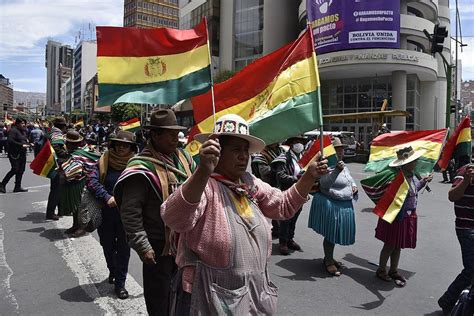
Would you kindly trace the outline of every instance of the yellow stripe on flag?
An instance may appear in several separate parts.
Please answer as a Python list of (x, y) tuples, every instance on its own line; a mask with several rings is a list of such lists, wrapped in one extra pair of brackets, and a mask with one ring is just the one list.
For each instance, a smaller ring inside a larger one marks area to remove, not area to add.
[(404, 176), (404, 181), (400, 186), (392, 202), (386, 211), (382, 219), (390, 223), (392, 223), (393, 222), (400, 211), (406, 199), (407, 193), (408, 195), (409, 186), (408, 182), (407, 182), (405, 177)]
[[(435, 160), (438, 160), (441, 149), (443, 144), (424, 140), (416, 140), (418, 141), (409, 142), (403, 145), (403, 147), (407, 146), (411, 146), (415, 152), (418, 150), (422, 149), (426, 151), (423, 157)], [(373, 161), (381, 160), (383, 159), (396, 157), (396, 151), (400, 149), (400, 146), (391, 146), (393, 147), (385, 146), (371, 146), (370, 151), (371, 149), (370, 160)]]
[(199, 150), (201, 146), (201, 143), (195, 140), (192, 140), (185, 148), (191, 156), (195, 157), (198, 153), (199, 155)]
[(141, 125), (140, 121), (137, 121), (137, 122), (127, 125), (121, 126), (122, 130), (126, 131), (132, 129), (140, 127)]
[[(222, 116), (228, 114), (238, 114), (246, 120), (251, 121), (255, 118), (262, 118), (268, 112), (272, 110), (280, 104), (292, 98), (312, 92), (319, 88), (320, 84), (318, 73), (309, 69), (315, 69), (316, 65), (315, 63), (316, 57), (313, 52), (313, 56), (298, 62), (292, 65), (279, 74), (264, 91), (252, 98), (241, 103), (232, 106), (216, 113), (216, 120)], [(201, 132), (210, 132), (213, 130), (214, 118), (211, 116), (197, 124)]]
[(40, 174), (38, 175), (45, 177), (47, 177), (48, 174), (52, 168), (55, 164), (55, 160), (53, 152), (54, 152), (54, 150), (51, 145), (51, 153), (47, 161), (43, 167)]
[(471, 133), (471, 129), (469, 128), (465, 128), (463, 129), (462, 129), (459, 135), (457, 140), (456, 145), (463, 142), (470, 142), (472, 139)]
[(184, 76), (209, 66), (208, 49), (208, 45), (204, 45), (187, 52), (178, 54), (159, 56), (135, 57), (105, 57), (103, 56), (97, 57), (97, 67), (99, 75), (99, 84), (145, 84), (177, 79)]
[[(328, 156), (336, 155), (336, 152), (334, 146), (330, 145), (328, 146), (323, 148), (323, 152), (325, 157), (330, 157)], [(316, 160), (317, 155), (316, 155), (314, 156), (313, 156), (306, 166), (302, 169), (305, 171), (306, 171), (309, 165)], [(318, 139), (317, 141), (319, 141)]]

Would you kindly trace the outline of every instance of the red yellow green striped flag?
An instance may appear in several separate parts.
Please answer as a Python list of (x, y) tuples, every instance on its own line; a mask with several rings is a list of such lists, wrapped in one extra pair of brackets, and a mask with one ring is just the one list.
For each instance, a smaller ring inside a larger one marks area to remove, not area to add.
[(397, 158), (396, 151), (405, 146), (411, 146), (414, 151), (420, 150), (424, 150), (424, 153), (418, 160), (415, 171), (418, 174), (423, 176), (432, 172), (433, 168), (438, 160), (444, 143), (446, 139), (447, 129), (442, 129), (438, 130), (410, 131), (391, 132), (383, 134), (375, 138), (372, 143), (370, 149), (370, 155), (369, 160), (365, 168), (365, 171), (379, 172), (388, 167), (389, 163)]
[(99, 93), (99, 106), (109, 105), (119, 103), (173, 104), (179, 101), (206, 92), (211, 86), (210, 59), (206, 20), (204, 20), (193, 29), (187, 30), (179, 30), (167, 28), (158, 28), (146, 29), (119, 27), (97, 27), (97, 62)]
[(472, 148), (471, 141), (472, 143), (471, 126), (470, 117), (466, 116), (457, 127), (456, 129), (447, 142), (443, 150), (441, 159), (439, 160), (438, 164), (442, 170), (446, 169), (449, 163), (452, 158), (458, 158), (462, 156), (466, 156), (471, 157), (472, 153)]
[(400, 211), (406, 199), (409, 189), (409, 185), (404, 176), (403, 171), (400, 170), (393, 181), (391, 182), (386, 191), (380, 199), (373, 211), (377, 215), (381, 218), (389, 223), (393, 222)]
[(49, 178), (53, 178), (56, 174), (57, 170), (57, 166), (55, 154), (54, 150), (50, 143), (47, 139), (43, 147), (35, 158), (30, 164), (30, 169), (32, 169), (33, 173), (37, 175)]
[[(226, 114), (238, 114), (250, 123), (250, 134), (263, 139), (268, 145), (315, 129), (322, 125), (322, 117), (320, 91), (320, 82), (317, 68), (316, 55), (314, 51), (312, 32), (308, 29), (297, 40), (286, 45), (272, 53), (257, 60), (243, 69), (233, 77), (214, 86), (216, 119)], [(213, 109), (211, 92), (191, 98), (196, 125), (190, 133), (191, 138), (198, 133), (208, 133), (213, 131)]]
[(377, 204), (383, 195), (387, 190), (397, 173), (397, 169), (393, 168), (388, 168), (370, 177), (361, 180), (361, 185), (363, 189), (369, 198), (376, 204)]
[(129, 121), (119, 123), (120, 128), (125, 131), (133, 132), (137, 130), (141, 127), (141, 123), (139, 118), (135, 118), (128, 120)]
[[(315, 160), (317, 153), (321, 151), (320, 148), (321, 143), (319, 139), (316, 139), (306, 152), (302, 156), (298, 163), (302, 169), (306, 170), (309, 164)], [(329, 135), (323, 135), (323, 153), (328, 161), (328, 167), (335, 167), (338, 161), (338, 156), (337, 158), (336, 152)]]

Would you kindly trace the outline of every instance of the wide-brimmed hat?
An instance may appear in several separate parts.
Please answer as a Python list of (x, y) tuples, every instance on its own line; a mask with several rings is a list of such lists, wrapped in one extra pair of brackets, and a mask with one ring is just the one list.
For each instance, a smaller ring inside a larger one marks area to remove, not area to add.
[(294, 136), (287, 139), (283, 142), (283, 145), (289, 145), (295, 142), (299, 142), (306, 143), (308, 140), (305, 136), (299, 135), (295, 136)]
[(70, 131), (67, 131), (65, 139), (66, 142), (75, 143), (80, 143), (83, 139), (83, 138), (77, 131), (73, 130), (68, 130)]
[(219, 118), (216, 122), (214, 133), (203, 133), (195, 135), (194, 139), (202, 143), (209, 139), (211, 135), (221, 136), (226, 135), (240, 138), (245, 140), (249, 142), (249, 153), (254, 153), (261, 152), (265, 147), (265, 142), (261, 139), (256, 137), (249, 134), (249, 127), (248, 122), (238, 115), (234, 114), (228, 114)]
[(332, 143), (333, 147), (347, 147), (347, 144), (343, 144), (340, 139), (341, 138), (335, 137), (332, 139)]
[(64, 117), (58, 116), (60, 117), (56, 117), (53, 121), (53, 124), (56, 125), (62, 125), (66, 126), (67, 124), (67, 123)]
[(142, 126), (145, 128), (150, 129), (168, 129), (181, 130), (185, 130), (188, 128), (177, 125), (177, 120), (175, 115), (173, 111), (169, 109), (161, 109), (151, 113), (150, 117), (150, 121), (149, 125)]
[(133, 133), (128, 131), (124, 131), (120, 130), (117, 134), (110, 138), (110, 141), (124, 142), (127, 143), (136, 144), (136, 137)]
[(397, 157), (397, 159), (393, 161), (388, 165), (391, 167), (398, 167), (409, 163), (421, 157), (425, 152), (425, 150), (418, 150), (415, 152), (411, 146), (406, 146), (396, 151)]

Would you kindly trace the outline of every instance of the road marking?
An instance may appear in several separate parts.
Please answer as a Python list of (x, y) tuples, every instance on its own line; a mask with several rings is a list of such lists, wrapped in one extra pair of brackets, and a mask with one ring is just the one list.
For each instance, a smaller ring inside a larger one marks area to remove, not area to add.
[[(130, 295), (129, 299), (123, 300), (117, 299), (113, 290), (113, 286), (103, 281), (108, 278), (109, 273), (106, 264), (102, 248), (97, 240), (90, 235), (75, 239), (71, 238), (59, 239), (53, 243), (59, 249), (64, 260), (69, 268), (79, 280), (79, 284), (88, 296), (108, 315), (139, 315), (146, 314), (146, 308), (143, 296), (143, 289), (129, 273), (127, 276), (126, 287)], [(72, 226), (72, 217), (62, 217), (59, 221), (50, 222), (54, 227), (62, 230)], [(48, 201), (32, 202), (33, 207), (37, 209), (44, 209)]]
[(35, 186), (27, 187), (25, 188), (29, 190), (32, 189), (37, 189), (39, 188), (50, 187), (50, 184), (43, 184), (45, 185), (41, 185)]
[[(2, 310), (2, 313), (9, 314), (19, 314), (19, 306), (17, 301), (15, 297), (12, 292), (10, 284), (10, 278), (13, 274), (13, 272), (6, 260), (6, 257), (4, 249), (4, 234), (3, 227), (0, 223), (0, 276), (4, 276), (0, 280), (0, 299), (5, 298), (9, 306), (4, 306), (4, 309), (12, 309), (10, 310)], [(6, 215), (2, 212), (0, 212), (0, 221)]]

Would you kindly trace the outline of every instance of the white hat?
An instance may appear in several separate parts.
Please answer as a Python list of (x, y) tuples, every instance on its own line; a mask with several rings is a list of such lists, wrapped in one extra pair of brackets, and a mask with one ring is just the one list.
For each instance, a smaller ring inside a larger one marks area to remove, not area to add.
[(228, 114), (219, 118), (216, 122), (214, 133), (203, 133), (195, 135), (194, 139), (202, 143), (209, 139), (210, 135), (218, 135), (216, 136), (226, 135), (241, 138), (249, 142), (249, 153), (254, 153), (261, 152), (265, 147), (265, 143), (262, 139), (249, 135), (249, 126), (246, 120), (244, 120), (241, 116), (234, 114)]
[(421, 157), (425, 152), (425, 150), (421, 149), (415, 152), (411, 146), (406, 146), (396, 151), (397, 157), (397, 159), (393, 161), (388, 165), (391, 167), (399, 167), (403, 165), (407, 164)]

